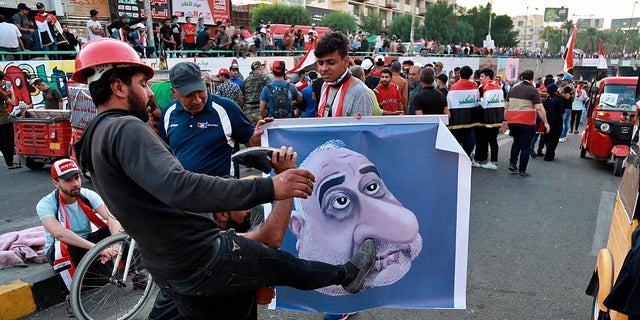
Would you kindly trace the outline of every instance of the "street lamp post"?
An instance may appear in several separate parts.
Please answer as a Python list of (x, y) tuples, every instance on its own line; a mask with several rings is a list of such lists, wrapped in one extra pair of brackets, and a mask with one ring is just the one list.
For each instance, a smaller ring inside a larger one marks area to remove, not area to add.
[(524, 50), (526, 55), (527, 49), (527, 37), (528, 21), (529, 17), (528, 14), (528, 10), (529, 8), (527, 4), (526, 9), (525, 23), (524, 36)]
[(636, 4), (638, 3), (638, 1), (634, 1), (634, 3), (632, 9), (631, 15), (629, 20), (627, 33), (625, 39), (625, 41), (623, 47), (623, 57), (626, 53), (626, 46), (629, 39), (630, 29), (631, 31), (631, 25), (633, 18), (634, 13)]

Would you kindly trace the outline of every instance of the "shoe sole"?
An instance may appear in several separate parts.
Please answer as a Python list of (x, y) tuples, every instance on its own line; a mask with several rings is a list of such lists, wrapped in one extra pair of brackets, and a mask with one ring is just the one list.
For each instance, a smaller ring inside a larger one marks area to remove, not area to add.
[[(375, 245), (372, 239), (366, 239), (361, 246), (356, 254), (357, 255), (363, 247), (371, 245), (373, 251), (369, 259), (364, 266), (360, 267), (358, 273), (352, 282), (343, 287), (347, 291), (351, 293), (356, 293), (360, 291), (364, 285), (364, 281), (366, 277), (370, 272), (372, 270), (375, 263), (376, 255), (377, 255)], [(357, 268), (358, 266), (354, 264)]]

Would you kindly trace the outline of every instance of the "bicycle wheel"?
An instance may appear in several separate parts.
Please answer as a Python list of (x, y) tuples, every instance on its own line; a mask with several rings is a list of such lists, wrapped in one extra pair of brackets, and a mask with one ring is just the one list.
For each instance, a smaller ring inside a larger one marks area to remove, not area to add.
[[(134, 248), (129, 250), (132, 239), (125, 233), (121, 233), (105, 238), (88, 251), (76, 268), (71, 286), (70, 295), (71, 308), (78, 319), (130, 319), (135, 316), (150, 298), (154, 284), (151, 277), (142, 264), (140, 252)], [(107, 248), (116, 244), (120, 245), (120, 253), (117, 258), (103, 265), (100, 261), (100, 252)], [(127, 252), (133, 252), (129, 269), (125, 278), (125, 267), (127, 259)]]

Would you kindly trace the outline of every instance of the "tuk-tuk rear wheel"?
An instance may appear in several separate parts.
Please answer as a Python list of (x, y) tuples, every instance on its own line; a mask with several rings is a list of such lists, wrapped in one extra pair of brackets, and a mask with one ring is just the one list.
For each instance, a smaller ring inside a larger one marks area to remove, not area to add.
[(35, 159), (31, 157), (27, 157), (25, 161), (25, 163), (26, 167), (32, 170), (39, 170), (43, 168), (45, 164), (43, 162), (39, 162), (35, 160)]
[(613, 172), (614, 176), (621, 176), (623, 171), (623, 166), (624, 158), (622, 157), (615, 157), (614, 160), (613, 168)]
[(610, 320), (609, 313), (607, 312), (602, 312), (599, 307), (598, 302), (599, 288), (596, 284), (595, 294), (592, 306), (592, 319), (595, 320)]
[(585, 147), (581, 145), (580, 146), (580, 158), (585, 158), (586, 156), (587, 151)]

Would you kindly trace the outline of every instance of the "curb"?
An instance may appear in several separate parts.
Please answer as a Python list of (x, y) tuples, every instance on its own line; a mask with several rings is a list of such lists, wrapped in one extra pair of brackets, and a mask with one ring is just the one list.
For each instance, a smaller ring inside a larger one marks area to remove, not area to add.
[(66, 296), (66, 287), (61, 278), (52, 271), (47, 263), (47, 268), (7, 284), (0, 285), (0, 319), (19, 319), (40, 310), (53, 306), (62, 302)]

